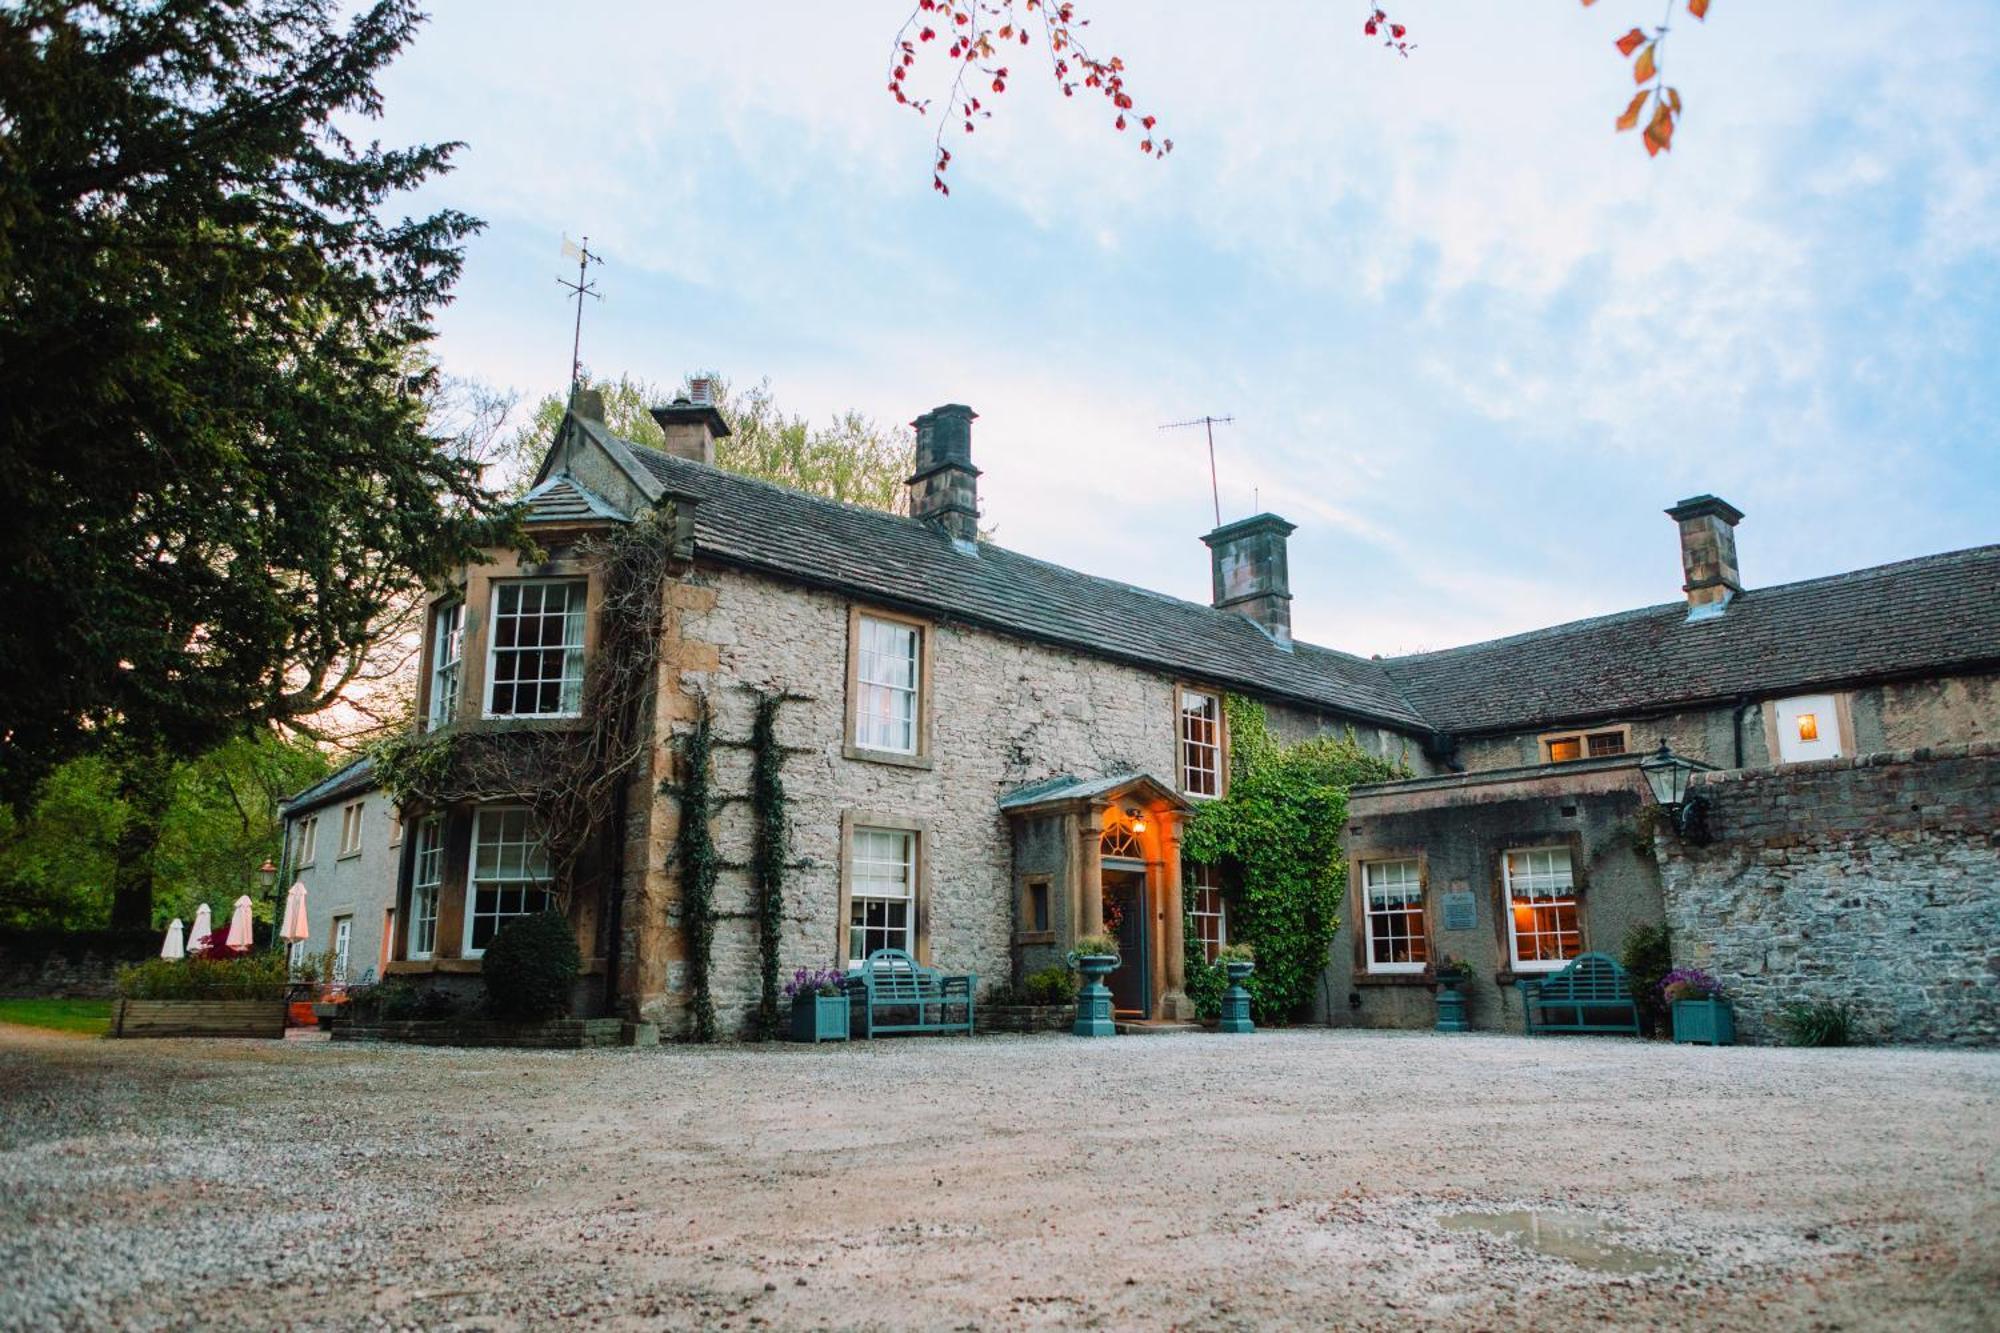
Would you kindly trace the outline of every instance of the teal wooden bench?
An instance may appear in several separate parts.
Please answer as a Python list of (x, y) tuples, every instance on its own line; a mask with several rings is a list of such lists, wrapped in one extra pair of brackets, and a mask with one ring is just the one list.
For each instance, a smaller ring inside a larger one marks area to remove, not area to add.
[(1622, 1033), (1640, 1035), (1637, 1003), (1630, 991), (1625, 970), (1607, 955), (1593, 952), (1580, 955), (1558, 972), (1542, 977), (1515, 982), (1523, 997), (1526, 1034), (1573, 1033)]
[(847, 973), (846, 986), (852, 1013), (859, 1017), (863, 1036), (870, 1039), (879, 1034), (919, 1032), (973, 1032), (976, 974), (948, 974), (918, 964), (906, 951), (884, 948), (871, 953), (859, 969)]

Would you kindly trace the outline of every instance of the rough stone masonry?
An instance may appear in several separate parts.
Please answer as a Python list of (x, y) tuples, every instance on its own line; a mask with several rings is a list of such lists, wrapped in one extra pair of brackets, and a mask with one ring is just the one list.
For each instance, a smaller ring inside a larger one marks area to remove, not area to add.
[(1706, 847), (1660, 838), (1660, 860), (1675, 961), (1711, 972), (1734, 998), (1740, 1037), (1752, 1041), (1777, 1040), (1774, 1016), (1787, 1000), (1837, 1000), (1854, 1004), (1864, 1037), (1881, 1041), (1981, 1044), (2000, 1042), (2000, 833), (1991, 815), (2000, 805), (2000, 744), (1980, 743), (1700, 776), (1694, 789), (1706, 799), (1712, 840)]

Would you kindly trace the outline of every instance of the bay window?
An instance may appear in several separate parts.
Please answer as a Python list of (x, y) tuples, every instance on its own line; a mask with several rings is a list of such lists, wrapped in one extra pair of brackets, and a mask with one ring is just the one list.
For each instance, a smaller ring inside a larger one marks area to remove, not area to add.
[(548, 855), (532, 812), (522, 808), (480, 808), (474, 815), (463, 954), (469, 958), (480, 957), (498, 930), (513, 919), (547, 910), (552, 900), (552, 876)]
[(454, 602), (439, 607), (433, 612), (430, 687), (426, 727), (433, 729), (451, 722), (457, 708), (462, 670), (464, 607), (463, 602)]
[(434, 956), (437, 920), (438, 897), (443, 875), (443, 822), (441, 816), (432, 815), (423, 819), (417, 826), (407, 944), (407, 956), (414, 960), (428, 959)]
[(488, 717), (577, 717), (582, 707), (587, 583), (581, 579), (556, 581), (514, 581), (495, 584), (488, 653)]

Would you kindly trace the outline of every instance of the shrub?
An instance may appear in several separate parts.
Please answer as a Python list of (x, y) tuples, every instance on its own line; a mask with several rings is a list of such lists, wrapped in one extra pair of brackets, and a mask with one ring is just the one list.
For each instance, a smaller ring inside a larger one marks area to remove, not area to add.
[(1855, 1012), (1849, 1002), (1818, 1000), (1814, 1001), (1793, 1001), (1782, 1005), (1775, 1021), (1791, 1046), (1829, 1047), (1853, 1044), (1857, 1037)]
[(1433, 965), (1433, 976), (1440, 981), (1449, 981), (1456, 984), (1470, 979), (1474, 970), (1470, 963), (1448, 954), (1439, 956)]
[(1620, 962), (1627, 974), (1629, 987), (1638, 1008), (1642, 1029), (1650, 1034), (1664, 1033), (1666, 1006), (1661, 992), (1665, 979), (1672, 967), (1670, 933), (1664, 925), (1644, 924), (1633, 928), (1626, 935), (1621, 948)]
[(192, 999), (282, 999), (286, 985), (287, 967), (283, 953), (269, 950), (218, 959), (194, 956), (182, 960), (152, 959), (120, 970), (117, 989), (124, 998), (144, 1000)]
[(1074, 977), (1068, 969), (1059, 965), (1053, 965), (1024, 976), (1019, 991), (1023, 1003), (1035, 1005), (1060, 1005), (1074, 1001), (1076, 987)]
[(1108, 956), (1117, 957), (1121, 955), (1119, 940), (1113, 935), (1106, 933), (1098, 933), (1079, 937), (1075, 942), (1073, 956)]
[(573, 930), (565, 916), (552, 910), (516, 918), (502, 927), (487, 945), (482, 964), (488, 1007), (494, 1017), (511, 1022), (542, 1022), (567, 1014), (574, 987), (581, 972), (581, 959)]
[(1253, 945), (1246, 943), (1232, 943), (1223, 946), (1218, 950), (1215, 962), (1220, 964), (1237, 963), (1255, 963), (1255, 951)]

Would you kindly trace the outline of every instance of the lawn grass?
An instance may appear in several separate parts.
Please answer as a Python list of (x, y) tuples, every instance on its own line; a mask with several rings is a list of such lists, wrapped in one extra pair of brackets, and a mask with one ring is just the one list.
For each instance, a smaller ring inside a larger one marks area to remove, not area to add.
[(81, 1034), (101, 1035), (108, 1031), (113, 1001), (106, 999), (0, 999), (0, 1021)]

